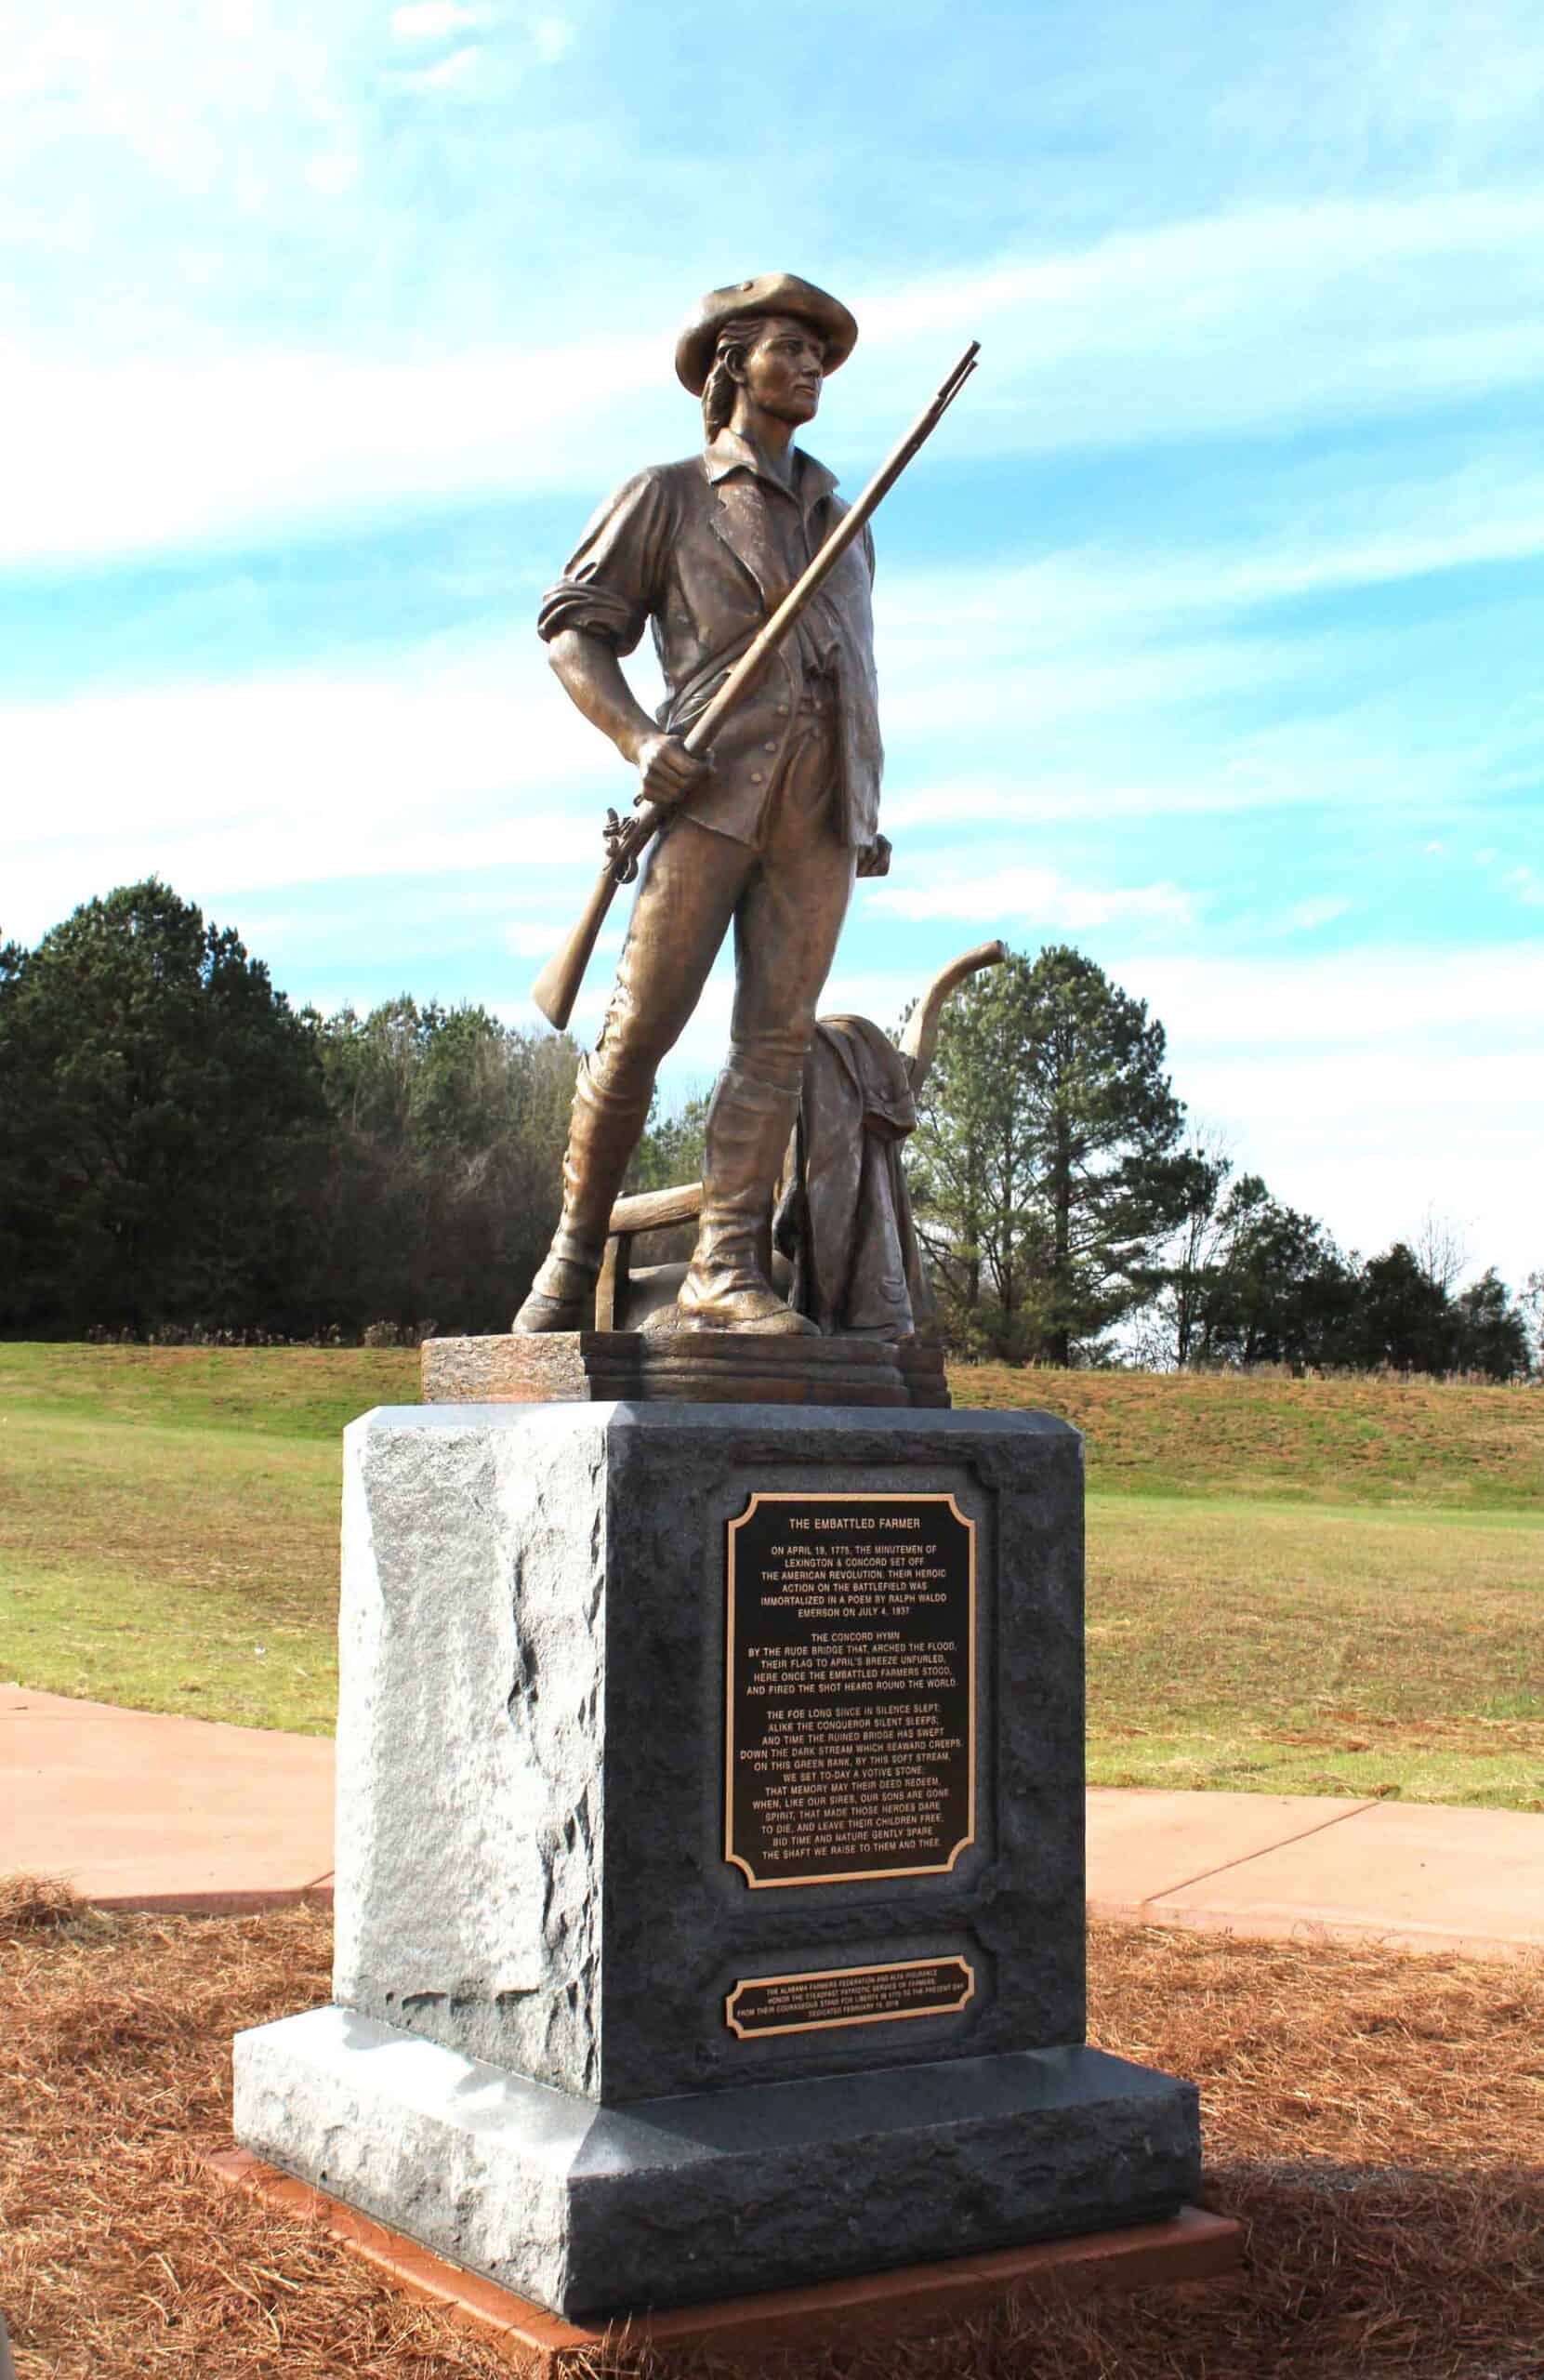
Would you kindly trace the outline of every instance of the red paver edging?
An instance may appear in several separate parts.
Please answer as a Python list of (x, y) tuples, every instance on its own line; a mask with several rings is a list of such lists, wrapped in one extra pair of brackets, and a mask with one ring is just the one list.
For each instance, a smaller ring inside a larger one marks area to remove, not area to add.
[(270, 2204), (325, 2227), (329, 2233), (405, 2294), (438, 2305), (455, 2323), (528, 2370), (555, 2380), (583, 2354), (611, 2344), (703, 2348), (749, 2368), (798, 2348), (820, 2349), (843, 2341), (933, 2332), (1002, 2304), (1013, 2294), (1084, 2297), (1099, 2293), (1221, 2280), (1238, 2271), (1244, 2237), (1238, 2221), (1186, 2206), (1172, 2221), (1051, 2241), (826, 2283), (649, 2313), (596, 2328), (572, 2323), (458, 2268), (311, 2187), (284, 2175), (247, 2151), (237, 2149), (205, 2157), (205, 2166), (220, 2184), (254, 2191)]

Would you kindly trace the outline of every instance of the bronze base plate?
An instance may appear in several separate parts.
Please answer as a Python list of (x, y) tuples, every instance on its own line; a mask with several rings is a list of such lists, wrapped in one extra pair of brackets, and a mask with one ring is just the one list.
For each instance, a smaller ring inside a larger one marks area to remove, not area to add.
[(658, 1336), (641, 1332), (519, 1333), (426, 1340), (420, 1352), (424, 1402), (662, 1401), (944, 1408), (950, 1405), (941, 1349), (924, 1342), (750, 1333), (680, 1331)]
[(1235, 2220), (1187, 2206), (1169, 2221), (1041, 2242), (814, 2285), (644, 2313), (596, 2328), (574, 2323), (444, 2260), (331, 2197), (276, 2170), (246, 2150), (206, 2156), (205, 2166), (220, 2184), (255, 2191), (268, 2203), (325, 2229), (406, 2296), (437, 2306), (451, 2321), (536, 2380), (588, 2371), (597, 2349), (642, 2347), (708, 2351), (732, 2369), (754, 2373), (794, 2353), (812, 2353), (891, 2336), (932, 2334), (985, 2314), (1012, 2297), (1071, 2300), (1119, 2290), (1205, 2282), (1236, 2276), (1242, 2260), (1242, 2226)]

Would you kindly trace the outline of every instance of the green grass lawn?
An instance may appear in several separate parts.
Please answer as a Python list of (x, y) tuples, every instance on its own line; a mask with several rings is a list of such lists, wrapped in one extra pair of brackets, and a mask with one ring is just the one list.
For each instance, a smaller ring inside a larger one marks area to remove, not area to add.
[[(1089, 1775), (1093, 1782), (1363, 1794), (1544, 1808), (1544, 1393), (1417, 1382), (1178, 1380), (981, 1368), (955, 1376), (957, 1403), (1038, 1404), (1065, 1413), (1089, 1434)], [(390, 1351), (107, 1349), (0, 1345), (0, 1673), (44, 1689), (253, 1724), (325, 1732), (334, 1708), (339, 1430), (372, 1404), (416, 1401), (417, 1356)]]
[(1366, 1795), (1393, 1792), (1417, 1800), (1544, 1809), (1544, 1527), (1536, 1514), (1094, 1494), (1089, 1503), (1089, 1771), (1090, 1783)]
[(395, 1351), (167, 1350), (0, 1345), (0, 1674), (50, 1691), (246, 1724), (327, 1732), (337, 1705), (336, 1629), (340, 1429), (373, 1404), (417, 1401), (417, 1355)]

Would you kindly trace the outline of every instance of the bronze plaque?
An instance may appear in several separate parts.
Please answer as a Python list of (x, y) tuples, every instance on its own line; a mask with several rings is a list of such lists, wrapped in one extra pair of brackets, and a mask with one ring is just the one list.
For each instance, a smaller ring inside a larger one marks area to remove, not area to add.
[(752, 1888), (947, 1872), (975, 1836), (974, 1525), (947, 1494), (757, 1493), (728, 1529), (726, 1859), (741, 1868)]
[(960, 2013), (974, 1994), (975, 1975), (968, 1961), (959, 1955), (880, 1965), (823, 1970), (749, 1978), (737, 1983), (725, 2002), (727, 2026), (742, 2040), (769, 2035)]

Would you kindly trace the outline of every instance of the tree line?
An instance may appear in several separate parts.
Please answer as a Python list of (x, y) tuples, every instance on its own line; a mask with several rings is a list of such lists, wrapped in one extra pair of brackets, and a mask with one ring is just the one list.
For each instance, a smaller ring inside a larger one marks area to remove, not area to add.
[(1477, 1372), (1500, 1380), (1525, 1375), (1544, 1299), (1544, 1276), (1532, 1275), (1520, 1306), (1492, 1269), (1467, 1289), (1455, 1288), (1462, 1259), (1435, 1224), (1416, 1248), (1399, 1240), (1370, 1260), (1341, 1250), (1323, 1223), (1275, 1199), (1259, 1174), (1240, 1172), (1207, 1135), (1187, 1135), (1185, 1109), (1169, 1081), (1163, 1025), (1082, 953), (1059, 945), (975, 976), (946, 1007), (909, 1165), (917, 1218), (951, 1342), (959, 1349), (1013, 1360), (1098, 1361), (1111, 1350), (1155, 1368), (1273, 1363), (1297, 1367)]
[(0, 1330), (8, 1335), (82, 1335), (94, 1329), (160, 1337), (195, 1329), (242, 1336), (358, 1338), (368, 1328), (504, 1329), (546, 1248), (578, 1051), (566, 1039), (513, 1034), (484, 1011), (388, 1002), (366, 1016), (296, 1012), (235, 935), (152, 879), (85, 904), (31, 950), (0, 948)]
[[(0, 1335), (336, 1339), (506, 1329), (551, 1235), (578, 1048), (567, 1036), (518, 1031), (481, 1008), (390, 1000), (366, 1013), (295, 1009), (235, 933), (152, 879), (85, 904), (33, 947), (0, 945)], [(1526, 1316), (1493, 1273), (1460, 1291), (1431, 1250), (1396, 1245), (1365, 1263), (1185, 1131), (1158, 1023), (1077, 951), (1057, 947), (980, 976), (948, 1006), (909, 1167), (948, 1338), (958, 1352), (1023, 1360), (1376, 1365), (1515, 1377), (1529, 1366)], [(652, 1117), (628, 1181), (637, 1189), (691, 1179), (701, 1167), (704, 1102)]]

